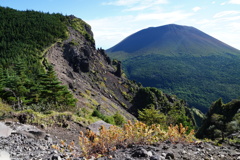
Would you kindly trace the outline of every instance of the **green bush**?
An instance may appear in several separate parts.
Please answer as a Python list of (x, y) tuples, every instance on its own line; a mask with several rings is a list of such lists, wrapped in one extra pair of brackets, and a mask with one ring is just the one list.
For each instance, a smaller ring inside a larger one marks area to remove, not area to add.
[(141, 121), (148, 125), (157, 124), (166, 124), (166, 116), (162, 113), (160, 113), (160, 111), (155, 109), (153, 105), (152, 104), (150, 108), (146, 108), (142, 110), (144, 111), (139, 111), (141, 110), (138, 111), (139, 117), (138, 117), (140, 121)]
[(118, 112), (114, 114), (113, 117), (116, 125), (120, 126), (124, 124), (126, 122), (123, 116)]
[(104, 119), (106, 117), (101, 113), (99, 113), (101, 112), (95, 109), (92, 114), (92, 116), (97, 117), (101, 119)]

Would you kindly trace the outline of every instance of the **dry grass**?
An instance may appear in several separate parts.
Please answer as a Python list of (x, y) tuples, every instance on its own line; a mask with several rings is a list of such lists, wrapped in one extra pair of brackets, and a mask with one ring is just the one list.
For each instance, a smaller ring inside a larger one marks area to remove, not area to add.
[(135, 144), (143, 144), (145, 145), (161, 143), (162, 141), (169, 140), (172, 142), (194, 142), (194, 133), (193, 129), (188, 135), (187, 130), (182, 124), (174, 126), (169, 126), (167, 132), (161, 129), (160, 125), (154, 124), (150, 126), (138, 121), (134, 123), (129, 121), (121, 128), (116, 126), (112, 126), (107, 130), (104, 126), (100, 130), (100, 135), (96, 135), (96, 134), (89, 130), (86, 134), (80, 133), (79, 141), (82, 151), (82, 155), (87, 158), (94, 157), (99, 157), (107, 154), (112, 151), (114, 151), (119, 148), (124, 148), (130, 145)]

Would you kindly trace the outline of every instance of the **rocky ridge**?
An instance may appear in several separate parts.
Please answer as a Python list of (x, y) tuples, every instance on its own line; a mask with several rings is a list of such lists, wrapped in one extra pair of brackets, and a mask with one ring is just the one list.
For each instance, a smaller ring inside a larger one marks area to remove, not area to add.
[[(136, 119), (126, 111), (129, 106), (131, 106), (130, 99), (125, 98), (127, 93), (130, 97), (134, 95), (134, 90), (137, 90), (138, 85), (129, 80), (120, 74), (119, 73), (119, 66), (117, 67), (118, 62), (112, 63), (110, 59), (106, 54), (104, 50), (100, 49), (96, 50), (94, 44), (92, 44), (81, 34), (77, 31), (71, 27), (69, 27), (69, 38), (62, 42), (58, 42), (51, 47), (45, 55), (48, 62), (53, 65), (58, 78), (64, 85), (67, 85), (74, 95), (78, 100), (78, 107), (82, 108), (84, 107), (90, 110), (92, 110), (98, 107), (103, 114), (107, 115), (111, 115), (118, 112), (126, 117), (126, 119)], [(90, 29), (85, 29), (88, 30), (92, 34)]]
[[(143, 87), (139, 84), (126, 78), (121, 69), (121, 62), (110, 59), (103, 49), (96, 49), (95, 44), (90, 41), (75, 29), (71, 27), (68, 27), (69, 37), (62, 42), (55, 43), (45, 54), (46, 60), (53, 65), (58, 78), (65, 86), (66, 84), (78, 101), (78, 107), (87, 109), (90, 111), (97, 109), (104, 115), (112, 115), (118, 112), (126, 118), (124, 119), (134, 120), (138, 109), (146, 108), (145, 104), (137, 103), (135, 102), (140, 100), (136, 95)], [(181, 103), (180, 100), (171, 96), (166, 94), (162, 94), (162, 97), (154, 97), (156, 110), (160, 105), (157, 99), (163, 99), (166, 101), (166, 105), (172, 106), (177, 103)], [(185, 104), (185, 109), (189, 117), (194, 121), (194, 115), (189, 107)], [(93, 35), (90, 28), (84, 29), (89, 32), (89, 35)], [(140, 98), (144, 101), (148, 95)]]

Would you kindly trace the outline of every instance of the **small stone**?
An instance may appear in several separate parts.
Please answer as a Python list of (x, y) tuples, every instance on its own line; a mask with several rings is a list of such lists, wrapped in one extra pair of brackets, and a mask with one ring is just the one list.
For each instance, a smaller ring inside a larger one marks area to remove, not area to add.
[(164, 158), (169, 159), (174, 159), (174, 154), (172, 153), (167, 153), (166, 157)]
[(57, 155), (53, 155), (51, 159), (52, 160), (61, 160), (61, 157)]
[(148, 157), (149, 156), (147, 151), (145, 149), (141, 148), (137, 150), (132, 154), (132, 157)]
[(182, 159), (185, 160), (189, 160), (191, 159), (187, 156), (183, 156)]
[(165, 150), (169, 149), (169, 146), (165, 145), (164, 145), (162, 149)]
[(56, 150), (54, 150), (50, 153), (53, 154), (58, 154), (58, 151)]
[(44, 124), (42, 124), (39, 126), (43, 129), (45, 129), (46, 128)]
[(153, 153), (150, 151), (147, 152), (149, 157), (153, 156)]
[(155, 156), (151, 156), (150, 159), (151, 160), (161, 160), (161, 157), (157, 155), (153, 155)]

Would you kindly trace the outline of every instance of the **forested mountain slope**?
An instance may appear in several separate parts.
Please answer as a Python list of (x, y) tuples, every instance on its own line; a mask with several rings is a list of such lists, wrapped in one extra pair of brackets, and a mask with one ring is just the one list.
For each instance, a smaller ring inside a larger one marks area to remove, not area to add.
[(240, 72), (239, 68), (240, 66), (240, 51), (204, 33), (197, 29), (192, 27), (171, 24), (163, 26), (147, 28), (131, 35), (118, 44), (107, 50), (108, 55), (111, 57), (122, 61), (123, 66), (126, 73), (129, 78), (140, 82), (145, 86), (157, 87), (170, 94), (174, 94), (188, 102), (192, 106), (194, 106), (203, 111), (206, 112), (211, 103), (221, 97), (222, 97), (223, 101), (229, 101), (240, 96), (240, 87), (238, 79)]
[[(168, 114), (172, 109), (180, 109), (182, 113), (178, 113), (178, 119), (173, 116), (175, 112), (171, 114), (172, 119), (174, 123), (186, 122), (188, 125), (195, 126), (194, 114), (184, 101), (178, 99), (163, 93), (156, 89), (143, 88), (140, 84), (127, 79), (121, 69), (121, 63), (115, 60), (113, 61), (108, 57), (103, 49), (96, 49), (92, 31), (90, 26), (80, 19), (74, 16), (64, 16), (60, 14), (51, 14), (32, 11), (19, 11), (8, 8), (0, 7), (1, 30), (0, 65), (1, 66), (0, 73), (1, 78), (0, 85), (0, 97), (6, 102), (10, 104), (17, 110), (28, 109), (44, 113), (50, 110), (61, 111), (70, 111), (74, 114), (81, 117), (86, 117), (90, 116), (97, 111), (106, 116), (114, 115), (118, 113), (126, 119), (136, 119), (135, 116), (138, 117), (138, 110), (142, 110), (151, 106), (158, 112), (163, 112), (165, 117), (169, 117)], [(142, 91), (144, 91), (144, 97), (141, 97)], [(106, 120), (113, 122), (111, 118)], [(142, 104), (137, 101), (145, 102)], [(179, 118), (184, 116), (184, 119)]]

